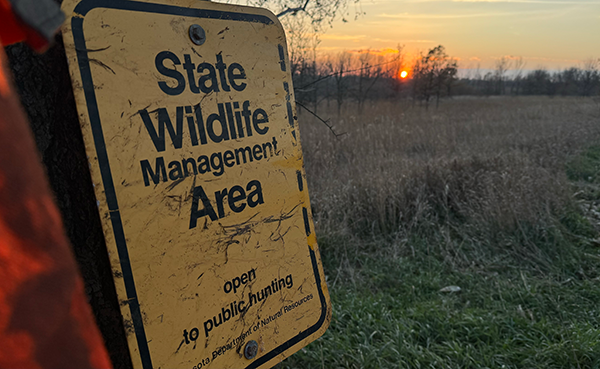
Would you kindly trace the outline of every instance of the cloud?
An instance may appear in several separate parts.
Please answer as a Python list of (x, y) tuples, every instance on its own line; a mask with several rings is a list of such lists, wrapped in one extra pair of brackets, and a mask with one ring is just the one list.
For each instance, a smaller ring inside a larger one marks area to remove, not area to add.
[(319, 37), (323, 40), (346, 41), (351, 41), (358, 42), (368, 37), (365, 35), (359, 35), (353, 36), (353, 35), (331, 34), (324, 34)]
[(522, 56), (508, 55), (504, 55), (502, 56), (491, 56), (490, 58), (494, 60), (499, 60), (505, 58), (503, 59), (512, 60), (516, 60), (523, 59), (523, 57)]
[(370, 38), (370, 40), (377, 42), (391, 43), (396, 42), (398, 41), (390, 39), (376, 38)]
[(384, 18), (399, 19), (448, 19), (471, 18), (492, 17), (513, 16), (518, 15), (522, 15), (524, 12), (490, 12), (486, 13), (477, 13), (455, 14), (412, 14), (408, 13), (390, 14), (382, 13), (377, 16)]
[(322, 51), (337, 51), (346, 50), (342, 47), (336, 46), (321, 46), (317, 47), (317, 50)]
[(348, 52), (352, 54), (365, 54), (378, 55), (382, 56), (398, 54), (399, 50), (391, 48), (374, 49), (370, 49), (366, 48), (368, 49), (359, 49), (349, 50)]
[(576, 63), (582, 61), (578, 59), (566, 58), (556, 58), (542, 57), (526, 56), (522, 58), (525, 60), (539, 61), (548, 62), (561, 62)]
[(411, 43), (433, 43), (436, 41), (425, 39), (411, 39), (407, 40), (401, 39), (394, 39), (396, 40), (391, 39), (373, 38), (368, 39), (376, 42), (389, 43), (387, 44), (394, 43), (398, 44)]
[(564, 17), (566, 10), (573, 10), (572, 8), (568, 9), (562, 9), (545, 9), (521, 11), (498, 11), (476, 12), (439, 13), (412, 13), (406, 12), (393, 14), (385, 13), (379, 14), (380, 22), (385, 22), (388, 20), (413, 20), (417, 21), (430, 20), (438, 20), (439, 22), (430, 24), (429, 26), (442, 25), (441, 21), (446, 20), (450, 21), (460, 19), (504, 18), (509, 17), (522, 20), (547, 20), (559, 17)]
[(413, 40), (401, 40), (402, 43), (435, 43), (435, 41), (431, 40), (424, 39), (422, 40), (417, 39)]

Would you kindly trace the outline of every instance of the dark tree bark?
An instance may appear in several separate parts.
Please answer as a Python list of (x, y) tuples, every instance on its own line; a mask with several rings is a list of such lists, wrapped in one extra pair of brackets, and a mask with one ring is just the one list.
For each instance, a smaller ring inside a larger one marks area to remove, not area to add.
[(55, 45), (43, 55), (38, 55), (22, 44), (10, 46), (6, 50), (22, 104), (27, 114), (58, 205), (61, 210), (66, 231), (69, 238), (84, 281), (87, 295), (115, 368), (131, 368), (131, 361), (104, 239), (81, 132), (61, 36), (57, 36)]

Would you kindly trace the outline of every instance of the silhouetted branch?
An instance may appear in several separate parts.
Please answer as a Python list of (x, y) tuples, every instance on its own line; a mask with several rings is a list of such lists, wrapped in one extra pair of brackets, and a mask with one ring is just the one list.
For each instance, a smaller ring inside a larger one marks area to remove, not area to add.
[(390, 64), (399, 60), (399, 57), (392, 60), (385, 62), (379, 64), (366, 66), (358, 69), (350, 70), (339, 72), (335, 72), (328, 75), (322, 77), (310, 83), (301, 87), (297, 88), (297, 90), (301, 90), (331, 77), (339, 74), (344, 75), (342, 74), (357, 72), (385, 65)]
[(306, 0), (306, 1), (302, 7), (290, 8), (289, 7), (285, 10), (276, 15), (278, 16), (276, 17), (281, 17), (290, 13), (294, 13), (295, 14), (299, 12), (300, 11), (305, 11), (308, 4), (310, 0)]
[(297, 101), (296, 100), (296, 104), (301, 107), (303, 108), (319, 120), (324, 124), (326, 125), (336, 138), (337, 138), (346, 134), (348, 134), (346, 132), (339, 134), (336, 133), (333, 128), (329, 123), (329, 122), (322, 119), (322, 118), (312, 111)]

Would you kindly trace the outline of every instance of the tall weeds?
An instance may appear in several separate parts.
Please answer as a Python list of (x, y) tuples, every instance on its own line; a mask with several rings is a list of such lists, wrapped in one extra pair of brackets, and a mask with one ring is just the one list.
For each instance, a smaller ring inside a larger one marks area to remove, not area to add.
[(453, 267), (516, 265), (543, 273), (550, 272), (556, 260), (571, 261), (572, 228), (581, 226), (564, 169), (567, 158), (600, 139), (600, 123), (595, 102), (586, 99), (533, 97), (528, 98), (455, 99), (429, 111), (401, 102), (377, 102), (365, 106), (361, 115), (348, 110), (332, 121), (336, 131), (347, 133), (337, 138), (328, 133), (328, 129), (306, 114), (300, 114), (301, 131), (312, 205), (325, 259), (332, 257), (339, 261), (362, 252), (379, 253), (383, 256), (425, 254), (439, 258)]

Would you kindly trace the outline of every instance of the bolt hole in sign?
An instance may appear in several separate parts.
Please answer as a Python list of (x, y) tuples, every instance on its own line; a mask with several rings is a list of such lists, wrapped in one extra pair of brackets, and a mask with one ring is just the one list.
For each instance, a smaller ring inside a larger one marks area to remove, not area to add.
[(121, 0), (65, 0), (62, 7), (68, 17), (63, 33), (75, 97), (99, 209), (133, 363), (135, 368), (267, 368), (275, 365), (324, 333), (331, 319), (331, 307), (316, 241), (305, 177), (285, 35), (277, 18), (268, 10), (202, 1), (166, 0), (144, 2)]

